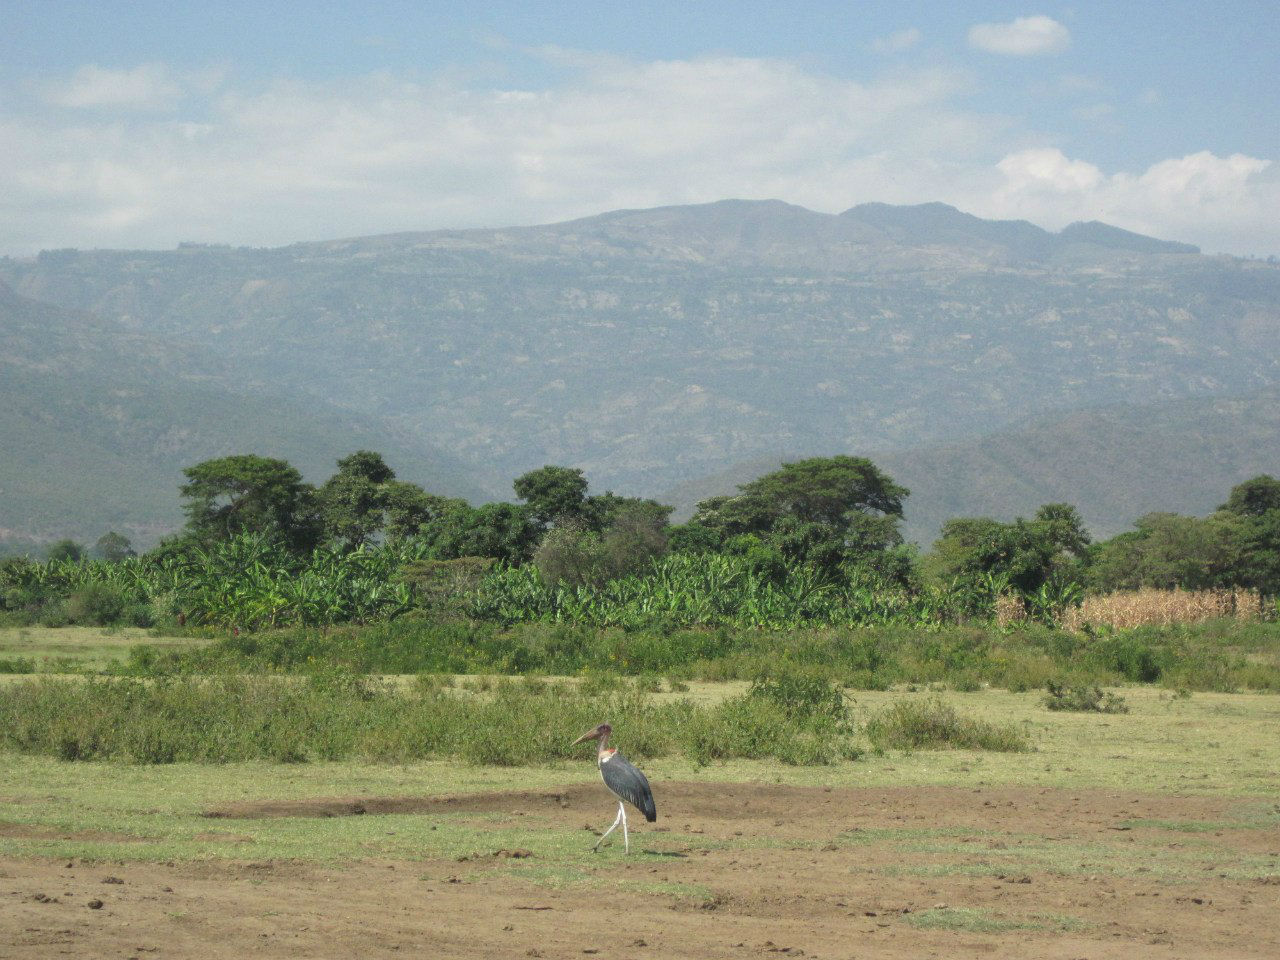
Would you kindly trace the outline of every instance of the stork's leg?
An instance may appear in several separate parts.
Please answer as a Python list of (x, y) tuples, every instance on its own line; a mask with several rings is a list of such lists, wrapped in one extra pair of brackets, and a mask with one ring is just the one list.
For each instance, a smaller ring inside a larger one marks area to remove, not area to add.
[[(592, 851), (598, 851), (600, 846), (609, 835), (618, 826), (620, 822), (625, 825), (625, 810), (623, 805), (620, 801), (619, 811), (618, 815), (611, 826), (598, 840)], [(625, 826), (624, 827), (624, 837), (625, 835)]]
[(627, 825), (627, 820), (625, 810), (625, 806), (620, 804), (620, 808), (622, 820), (622, 826), (624, 833), (624, 844), (625, 852), (629, 855), (629, 839)]

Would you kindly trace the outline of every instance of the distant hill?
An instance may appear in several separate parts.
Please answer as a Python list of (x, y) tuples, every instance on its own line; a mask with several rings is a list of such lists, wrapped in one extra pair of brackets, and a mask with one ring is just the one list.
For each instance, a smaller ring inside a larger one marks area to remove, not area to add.
[[(1117, 405), (1038, 419), (1019, 428), (964, 442), (927, 445), (910, 450), (863, 453), (912, 492), (905, 505), (904, 531), (908, 538), (928, 548), (947, 519), (960, 516), (988, 516), (1003, 520), (1030, 516), (1045, 502), (1069, 502), (1079, 507), (1093, 536), (1104, 539), (1127, 529), (1143, 514), (1158, 510), (1203, 516), (1224, 502), (1231, 486), (1260, 473), (1280, 474), (1280, 390), (1270, 390), (1242, 397), (1183, 400), (1147, 406)], [(755, 460), (666, 492), (666, 502), (677, 504), (677, 518), (687, 518), (699, 500), (736, 491), (737, 486), (775, 469), (787, 457)]]
[(179, 370), (185, 356), (218, 367), (206, 382), (237, 396), (286, 396), (302, 413), (341, 417), (388, 434), (484, 489), (506, 495), (513, 477), (549, 462), (581, 466), (597, 490), (650, 495), (756, 458), (958, 445), (1078, 409), (1245, 395), (1280, 387), (1280, 266), (1196, 253), (1194, 248), (1089, 222), (1053, 234), (1025, 221), (986, 221), (938, 203), (904, 207), (865, 203), (833, 216), (776, 201), (738, 201), (623, 211), (547, 226), (396, 234), (259, 249), (186, 245), (171, 251), (51, 251), (27, 260), (0, 260), (0, 277), (25, 296), (100, 318), (108, 330), (164, 346), (166, 363)]
[(842, 213), (842, 218), (878, 229), (898, 243), (916, 246), (954, 246), (1001, 251), (1013, 261), (1047, 261), (1069, 252), (1073, 244), (1081, 244), (1117, 251), (1152, 254), (1199, 254), (1199, 249), (1192, 245), (1155, 239), (1098, 222), (1074, 223), (1055, 234), (1025, 221), (989, 221), (962, 212), (945, 204), (935, 202), (911, 206), (897, 206), (880, 203), (862, 204)]
[(0, 541), (20, 548), (67, 536), (91, 543), (112, 528), (145, 547), (182, 523), (178, 492), (182, 468), (213, 456), (251, 452), (288, 459), (311, 479), (320, 481), (333, 472), (335, 459), (363, 446), (379, 450), (404, 479), (417, 481), (437, 492), (483, 498), (484, 493), (452, 459), (404, 442), (385, 426), (351, 413), (291, 399), (235, 392), (224, 385), (228, 375), (220, 362), (203, 358), (188, 346), (121, 330), (117, 324), (17, 296), (10, 288), (0, 283), (0, 382), (4, 383), (0, 421)]

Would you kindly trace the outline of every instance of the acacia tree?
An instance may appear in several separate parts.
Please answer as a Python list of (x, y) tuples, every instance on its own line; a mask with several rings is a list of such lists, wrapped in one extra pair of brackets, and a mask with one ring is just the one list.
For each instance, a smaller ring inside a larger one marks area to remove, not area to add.
[(254, 455), (236, 455), (205, 461), (183, 470), (189, 481), (181, 487), (188, 533), (198, 540), (207, 542), (229, 539), (244, 532), (256, 532), (276, 537), (293, 550), (313, 549), (321, 533), (316, 502), (315, 488), (303, 482), (301, 474), (286, 461)]
[(710, 498), (699, 503), (689, 527), (704, 535), (709, 530), (724, 542), (747, 534), (770, 542), (789, 563), (804, 562), (829, 570), (850, 559), (867, 559), (902, 541), (898, 526), (903, 513), (903, 501), (909, 492), (865, 458), (838, 456), (829, 458), (812, 458), (782, 465), (780, 469), (739, 487), (739, 495)]

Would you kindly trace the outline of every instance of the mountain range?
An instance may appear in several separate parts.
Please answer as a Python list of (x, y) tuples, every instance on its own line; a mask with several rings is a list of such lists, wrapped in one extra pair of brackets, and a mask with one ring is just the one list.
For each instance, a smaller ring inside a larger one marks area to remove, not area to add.
[[(364, 446), (382, 450), (400, 475), (437, 491), (481, 498), (510, 496), (510, 479), (545, 462), (581, 466), (596, 489), (689, 501), (694, 491), (723, 492), (757, 466), (808, 455), (869, 454), (916, 493), (907, 503), (911, 534), (926, 543), (946, 515), (1030, 512), (1036, 498), (1076, 501), (1099, 532), (1115, 532), (1148, 509), (1209, 509), (1246, 473), (1280, 469), (1280, 440), (1268, 412), (1280, 380), (1280, 269), (1088, 222), (1051, 233), (1025, 221), (987, 221), (938, 203), (907, 207), (867, 203), (833, 216), (774, 201), (725, 201), (705, 205), (622, 211), (550, 226), (397, 234), (255, 249), (188, 244), (169, 251), (47, 251), (31, 259), (0, 259), (4, 397), (0, 428), (12, 455), (0, 474), (0, 529), (41, 538), (133, 522), (139, 532), (175, 523), (179, 467), (216, 452), (287, 455), (313, 479), (324, 479), (335, 457)], [(123, 471), (115, 513), (87, 501), (91, 475)], [(25, 317), (26, 339), (14, 346), (13, 316)], [(167, 501), (141, 477), (162, 477)]]

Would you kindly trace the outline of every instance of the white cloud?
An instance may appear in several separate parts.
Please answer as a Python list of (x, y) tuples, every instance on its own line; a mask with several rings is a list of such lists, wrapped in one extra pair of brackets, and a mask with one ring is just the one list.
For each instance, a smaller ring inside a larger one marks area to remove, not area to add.
[[(929, 178), (931, 195), (949, 181), (951, 158), (981, 148), (997, 128), (991, 121), (949, 105), (967, 86), (963, 77), (935, 69), (865, 84), (808, 72), (787, 61), (725, 57), (634, 63), (578, 56), (576, 78), (563, 86), (496, 91), (444, 81), (414, 82), (386, 74), (329, 85), (280, 83), (264, 90), (233, 90), (199, 103), (199, 117), (160, 118), (118, 111), (73, 118), (45, 111), (0, 120), (7, 151), (0, 153), (0, 175), (13, 191), (0, 212), (0, 250), (60, 245), (167, 245), (184, 239), (263, 244), (400, 229), (544, 222), (615, 208), (745, 197), (777, 197), (834, 211), (870, 197), (909, 201), (913, 181)], [(563, 50), (555, 54), (562, 64), (574, 58)]]
[(1084, 193), (1096, 187), (1102, 181), (1102, 173), (1096, 166), (1082, 161), (1071, 161), (1057, 148), (1037, 148), (1007, 155), (996, 165), (1006, 178), (1006, 190), (1013, 195), (1034, 192), (1046, 192), (1055, 194)]
[(83, 65), (68, 80), (50, 85), (47, 91), (47, 100), (62, 106), (78, 108), (120, 107), (148, 110), (160, 110), (172, 108), (183, 97), (183, 89), (163, 64), (149, 62), (130, 69), (115, 70), (102, 68), (94, 64)]
[(1210, 250), (1249, 253), (1273, 252), (1280, 248), (1280, 234), (1274, 225), (1273, 211), (1280, 208), (1280, 182), (1269, 160), (1237, 154), (1223, 157), (1204, 151), (1157, 162), (1138, 175), (1123, 171), (1108, 175), (1089, 162), (1070, 159), (1056, 148), (1036, 148), (1008, 154), (996, 165), (1005, 180), (992, 193), (987, 203), (977, 202), (988, 216), (1023, 217), (1056, 229), (1074, 220), (1099, 220), (1142, 233), (1197, 243)]
[(1136, 230), (1234, 252), (1280, 251), (1280, 227), (1264, 214), (1280, 208), (1275, 170), (1258, 158), (1201, 153), (1163, 161), (1142, 172), (1104, 173), (1097, 165), (1048, 146), (1026, 149), (1026, 133), (1005, 120), (958, 107), (972, 91), (965, 75), (941, 70), (902, 71), (866, 84), (819, 74), (788, 61), (726, 57), (636, 63), (566, 51), (545, 51), (572, 78), (558, 85), (494, 90), (468, 78), (422, 80), (383, 74), (328, 84), (279, 82), (264, 88), (176, 74), (164, 68), (149, 72), (185, 92), (173, 113), (142, 112), (136, 106), (165, 99), (136, 95), (108, 108), (100, 84), (96, 110), (12, 112), (14, 100), (0, 100), (0, 180), (7, 188), (0, 210), (0, 253), (27, 253), (46, 246), (165, 247), (186, 240), (262, 245), (404, 230), (551, 222), (618, 208), (709, 201), (730, 197), (781, 199), (831, 213), (870, 199), (902, 204), (941, 200), (982, 216), (1020, 216), (1053, 228), (1078, 219), (1102, 219)]
[(921, 30), (911, 27), (874, 40), (872, 46), (877, 53), (887, 54), (901, 52), (919, 43), (922, 38)]
[(971, 45), (987, 52), (1015, 56), (1028, 56), (1057, 53), (1066, 49), (1070, 43), (1070, 32), (1064, 25), (1043, 14), (1029, 17), (1019, 17), (1008, 23), (991, 23), (974, 25), (968, 32), (968, 40)]

